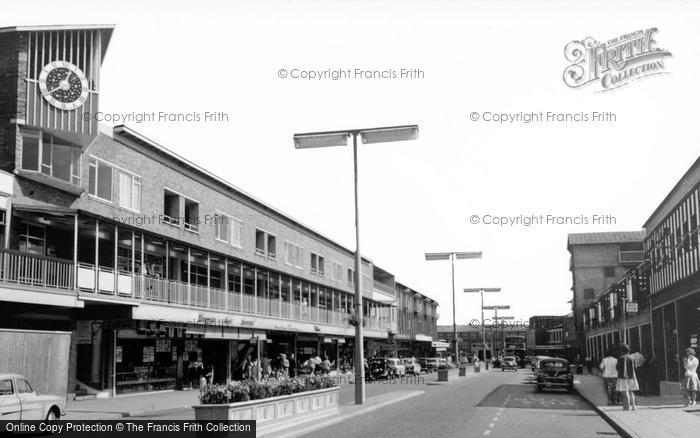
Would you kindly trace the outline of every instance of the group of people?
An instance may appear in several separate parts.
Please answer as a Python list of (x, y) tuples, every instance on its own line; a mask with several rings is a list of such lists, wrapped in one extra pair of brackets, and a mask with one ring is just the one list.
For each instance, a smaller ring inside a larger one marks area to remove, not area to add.
[[(620, 396), (622, 396), (623, 410), (636, 410), (635, 392), (641, 390), (637, 377), (638, 371), (644, 367), (646, 359), (640, 352), (630, 353), (629, 345), (623, 344), (619, 348), (619, 354), (616, 358), (612, 350), (608, 350), (599, 366), (601, 370), (609, 405), (616, 405), (620, 403)], [(700, 381), (697, 374), (698, 362), (693, 348), (686, 348), (683, 360), (683, 371), (680, 384), (686, 399), (686, 407), (696, 405), (696, 393), (700, 390)]]
[(293, 352), (288, 358), (286, 353), (281, 353), (275, 359), (271, 359), (267, 354), (263, 355), (260, 361), (255, 357), (245, 356), (239, 363), (236, 368), (236, 378), (239, 380), (253, 380), (258, 381), (273, 378), (295, 377), (297, 373), (297, 363)]

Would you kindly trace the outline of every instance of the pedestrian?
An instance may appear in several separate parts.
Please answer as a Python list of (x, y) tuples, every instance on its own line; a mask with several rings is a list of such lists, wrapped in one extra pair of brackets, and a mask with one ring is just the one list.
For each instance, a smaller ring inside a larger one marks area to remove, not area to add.
[(321, 368), (322, 360), (318, 354), (317, 352), (314, 357), (311, 359), (313, 370), (313, 375), (320, 374), (321, 370)]
[(593, 364), (593, 360), (590, 354), (585, 357), (585, 364), (588, 374), (591, 374), (592, 372)]
[(321, 364), (321, 372), (323, 375), (327, 375), (330, 373), (331, 367), (331, 363), (327, 355), (325, 355), (323, 360)]
[(209, 385), (213, 384), (214, 382), (214, 368), (212, 364), (209, 368), (209, 370), (205, 375), (206, 380)]
[(695, 355), (695, 350), (692, 348), (686, 348), (683, 362), (684, 374), (681, 383), (681, 388), (684, 392), (686, 396), (686, 407), (696, 405), (696, 394), (700, 389), (700, 383), (697, 372), (699, 362)]
[(602, 376), (608, 400), (608, 405), (615, 405), (618, 401), (618, 395), (616, 392), (617, 379), (618, 377), (617, 366), (618, 361), (609, 349), (605, 354), (605, 356), (598, 367), (602, 372)]
[(286, 354), (281, 354), (280, 357), (280, 369), (282, 377), (286, 377), (289, 376), (290, 362), (286, 357)]
[(617, 363), (617, 370), (618, 376), (616, 390), (623, 394), (623, 410), (636, 410), (636, 404), (634, 392), (639, 390), (635, 369), (635, 362), (634, 358), (630, 353), (629, 345), (624, 344), (620, 344), (620, 356)]
[(288, 362), (288, 366), (289, 376), (293, 378), (294, 377), (296, 377), (297, 373), (297, 364), (296, 360), (295, 355), (294, 353), (291, 353)]
[(260, 380), (260, 366), (257, 360), (258, 359), (254, 357), (251, 362), (249, 367), (250, 369), (249, 373), (252, 380), (256, 381), (256, 382)]
[(240, 373), (241, 377), (241, 380), (247, 380), (251, 378), (250, 373), (250, 360), (249, 356), (245, 356), (242, 362), (240, 363), (239, 368)]
[(261, 366), (262, 378), (265, 379), (269, 378), (271, 373), (271, 362), (267, 355), (268, 354), (264, 354), (262, 359), (261, 362)]

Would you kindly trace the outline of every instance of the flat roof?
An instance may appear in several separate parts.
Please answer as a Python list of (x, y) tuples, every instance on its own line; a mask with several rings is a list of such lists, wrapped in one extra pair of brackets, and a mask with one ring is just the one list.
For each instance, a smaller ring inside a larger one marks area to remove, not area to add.
[(116, 25), (114, 24), (76, 24), (74, 25), (31, 25), (6, 27), (0, 28), (0, 34), (4, 33), (21, 32), (39, 32), (62, 31), (97, 30), (103, 31), (102, 48), (102, 59), (104, 59), (111, 37)]
[(585, 233), (569, 233), (567, 239), (567, 248), (572, 245), (595, 244), (617, 243), (642, 242), (645, 237), (645, 231), (641, 230), (639, 231), (617, 231), (607, 232)]

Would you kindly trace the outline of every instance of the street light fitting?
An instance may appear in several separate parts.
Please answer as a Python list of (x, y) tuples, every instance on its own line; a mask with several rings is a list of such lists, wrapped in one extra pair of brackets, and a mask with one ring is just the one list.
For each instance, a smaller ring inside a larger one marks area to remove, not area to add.
[(329, 147), (348, 146), (348, 139), (350, 135), (348, 132), (327, 132), (325, 133), (317, 133), (295, 134), (293, 138), (295, 148), (297, 149), (318, 148)]
[(333, 131), (302, 133), (294, 134), (293, 138), (295, 148), (299, 149), (332, 147), (347, 146), (349, 137), (359, 135), (363, 144), (369, 144), (412, 140), (417, 139), (419, 130), (418, 125), (404, 125), (398, 126), (363, 129), (356, 129)]
[(505, 310), (510, 309), (510, 306), (508, 305), (492, 305), (488, 306), (484, 306), (484, 309), (487, 310)]
[(463, 292), (468, 293), (478, 293), (483, 292), (487, 293), (492, 292), (500, 292), (501, 288), (496, 287), (498, 288), (465, 288), (464, 287)]
[(405, 125), (399, 126), (377, 128), (361, 130), (359, 132), (363, 144), (368, 144), (389, 142), (414, 140), (418, 138), (419, 130), (418, 125)]

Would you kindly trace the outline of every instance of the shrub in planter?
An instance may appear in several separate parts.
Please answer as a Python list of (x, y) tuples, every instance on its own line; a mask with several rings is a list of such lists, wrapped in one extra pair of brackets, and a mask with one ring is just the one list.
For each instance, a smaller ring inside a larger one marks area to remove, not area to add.
[(200, 397), (201, 404), (227, 404), (252, 400), (258, 400), (267, 398), (323, 389), (337, 386), (337, 382), (333, 378), (326, 376), (321, 377), (302, 377), (279, 380), (274, 380), (257, 382), (249, 380), (246, 381), (234, 382), (228, 385), (211, 385)]

